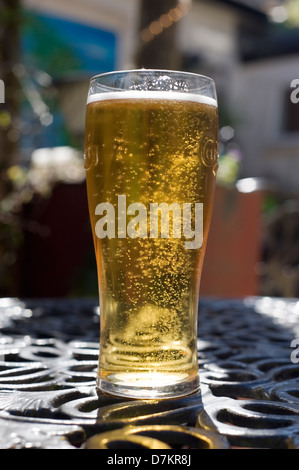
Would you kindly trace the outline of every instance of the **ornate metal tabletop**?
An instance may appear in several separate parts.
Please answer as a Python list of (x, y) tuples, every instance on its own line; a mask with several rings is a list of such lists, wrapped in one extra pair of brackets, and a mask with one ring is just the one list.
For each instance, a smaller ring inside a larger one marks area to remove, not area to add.
[(167, 400), (133, 400), (97, 394), (95, 388), (97, 366), (100, 316), (96, 300), (36, 300), (0, 299), (0, 449), (38, 448), (43, 449), (185, 449), (280, 448), (299, 448), (299, 340), (299, 299), (257, 298), (238, 300), (201, 300), (199, 310), (198, 358), (200, 367), (201, 393), (182, 398)]

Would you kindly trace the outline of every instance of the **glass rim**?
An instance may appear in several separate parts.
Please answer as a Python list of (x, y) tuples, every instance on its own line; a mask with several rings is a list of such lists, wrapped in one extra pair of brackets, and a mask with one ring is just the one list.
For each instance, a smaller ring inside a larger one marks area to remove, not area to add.
[[(199, 95), (213, 99), (213, 105), (218, 106), (217, 98), (216, 85), (213, 78), (193, 72), (153, 68), (141, 68), (139, 69), (133, 69), (105, 72), (91, 77), (89, 87), (87, 103), (91, 102), (90, 97), (97, 94), (114, 93), (132, 93), (132, 97), (136, 98), (137, 92), (144, 92), (149, 93), (152, 97), (154, 92), (159, 93), (179, 93), (180, 97), (190, 95)], [(163, 81), (166, 76), (170, 81)]]
[(107, 77), (111, 75), (123, 74), (136, 73), (145, 73), (149, 72), (154, 73), (161, 73), (178, 74), (186, 76), (194, 77), (194, 78), (207, 80), (211, 83), (215, 83), (214, 79), (206, 75), (196, 73), (196, 72), (183, 71), (179, 70), (152, 68), (138, 68), (134, 69), (127, 69), (117, 70), (106, 72), (100, 73), (95, 75), (90, 78), (90, 82), (98, 79), (102, 77)]

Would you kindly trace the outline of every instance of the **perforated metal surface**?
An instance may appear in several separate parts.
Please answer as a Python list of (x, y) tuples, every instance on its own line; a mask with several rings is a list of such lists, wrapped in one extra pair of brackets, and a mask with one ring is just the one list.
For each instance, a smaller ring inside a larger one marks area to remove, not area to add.
[(200, 364), (201, 394), (173, 400), (132, 400), (96, 394), (95, 383), (98, 356), (99, 318), (96, 300), (61, 300), (23, 301), (8, 299), (0, 299), (0, 448), (63, 448), (67, 449), (108, 448), (186, 449), (250, 447), (279, 448), (299, 448), (299, 369), (296, 352), (296, 340), (299, 336), (299, 302), (295, 299), (250, 298), (243, 300), (201, 300), (199, 311), (198, 359)]

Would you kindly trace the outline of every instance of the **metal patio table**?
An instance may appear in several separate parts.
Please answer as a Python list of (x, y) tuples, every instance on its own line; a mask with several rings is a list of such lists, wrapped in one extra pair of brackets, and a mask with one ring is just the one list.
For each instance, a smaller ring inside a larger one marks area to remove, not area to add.
[(100, 316), (97, 299), (44, 299), (38, 300), (0, 299), (0, 449), (65, 449), (84, 450), (93, 448), (106, 449), (232, 449), (240, 448), (299, 449), (299, 300), (264, 297), (249, 297), (244, 299), (201, 299), (199, 309), (198, 357), (200, 368), (201, 392), (187, 397), (168, 400), (133, 400), (105, 395), (97, 395), (95, 387), (97, 369)]

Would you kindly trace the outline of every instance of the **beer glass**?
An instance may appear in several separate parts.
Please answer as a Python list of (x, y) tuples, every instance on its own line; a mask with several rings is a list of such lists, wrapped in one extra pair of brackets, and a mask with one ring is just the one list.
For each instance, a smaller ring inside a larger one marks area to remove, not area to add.
[(143, 69), (107, 73), (93, 77), (90, 83), (86, 114), (85, 163), (89, 210), (97, 264), (100, 308), (100, 348), (97, 386), (99, 390), (117, 395), (136, 398), (168, 398), (186, 395), (199, 389), (199, 378), (197, 352), (197, 324), (199, 285), (212, 210), (215, 181), (218, 162), (218, 126), (216, 93), (213, 79), (196, 74), (172, 71)]

